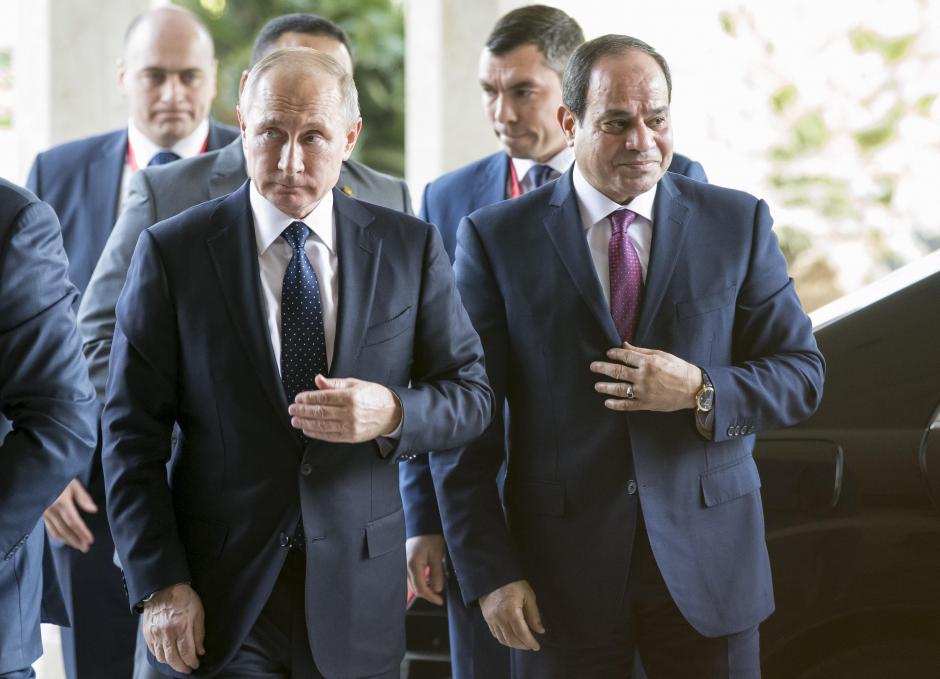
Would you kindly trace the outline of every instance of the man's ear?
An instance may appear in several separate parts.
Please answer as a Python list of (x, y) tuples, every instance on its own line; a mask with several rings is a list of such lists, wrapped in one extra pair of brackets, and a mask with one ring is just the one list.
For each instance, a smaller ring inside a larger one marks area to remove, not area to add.
[(359, 117), (351, 129), (347, 132), (346, 139), (346, 145), (343, 158), (344, 160), (348, 160), (356, 144), (357, 140), (362, 128), (362, 118)]
[(117, 61), (117, 81), (119, 89), (122, 93), (127, 93), (127, 81), (126, 83), (127, 72), (126, 61), (122, 58)]
[(567, 142), (568, 146), (573, 146), (575, 135), (575, 129), (577, 125), (577, 120), (574, 114), (564, 106), (560, 106), (557, 113), (557, 118)]
[(249, 70), (243, 70), (240, 79), (238, 91), (239, 95), (240, 96), (245, 86), (249, 74)]

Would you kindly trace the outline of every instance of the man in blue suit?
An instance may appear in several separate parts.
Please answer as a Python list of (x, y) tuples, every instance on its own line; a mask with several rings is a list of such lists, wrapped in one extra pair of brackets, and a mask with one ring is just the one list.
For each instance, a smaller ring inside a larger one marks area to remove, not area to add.
[[(143, 629), (154, 664), (171, 676), (280, 677), (397, 677), (404, 649), (405, 533), (396, 462), (421, 450), (469, 443), (487, 427), (493, 409), (479, 342), (460, 301), (437, 230), (403, 213), (354, 200), (333, 187), (361, 129), (355, 86), (349, 72), (330, 56), (306, 47), (273, 51), (252, 68), (240, 98), (239, 117), (249, 181), (231, 195), (193, 207), (141, 234), (118, 307), (103, 427), (107, 504), (132, 606), (143, 612)], [(180, 429), (168, 480), (165, 466), (174, 425)]]
[[(216, 65), (212, 40), (204, 24), (190, 12), (167, 5), (144, 14), (133, 21), (127, 30), (119, 78), (130, 112), (128, 127), (105, 134), (61, 145), (38, 155), (29, 176), (28, 187), (56, 210), (61, 224), (70, 277), (82, 295), (124, 202), (132, 176), (140, 168), (220, 148), (237, 137), (237, 131), (209, 120), (208, 111), (216, 90)], [(103, 508), (104, 495), (99, 454), (65, 490), (45, 514), (47, 531), (57, 539), (53, 552), (73, 627), (63, 631), (63, 650), (69, 679), (126, 679), (131, 673), (135, 622), (124, 606), (119, 574), (112, 564), (113, 546)]]
[[(644, 42), (624, 36), (604, 36), (580, 46), (566, 67), (561, 123), (576, 163), (560, 180), (515, 200), (476, 211), (460, 224), (455, 267), (461, 297), (484, 343), (487, 372), (497, 398), (494, 425), (474, 445), (431, 454), (431, 466), (441, 505), (444, 529), (466, 604), (478, 605), (495, 638), (512, 649), (513, 679), (629, 678), (636, 649), (649, 677), (759, 678), (758, 625), (774, 608), (753, 442), (757, 432), (794, 423), (814, 412), (821, 398), (824, 365), (775, 238), (767, 204), (747, 194), (713, 186), (667, 172), (673, 154), (670, 118), (671, 81), (666, 61)], [(503, 402), (511, 418), (504, 512), (494, 482), (504, 451)]]
[[(522, 195), (565, 173), (575, 159), (556, 117), (562, 102), (561, 78), (569, 57), (585, 38), (577, 22), (560, 9), (534, 4), (509, 12), (496, 23), (482, 52), (479, 66), (484, 110), (503, 149), (430, 182), (423, 194), (420, 217), (438, 226), (448, 253), (453, 262), (458, 224), (462, 218), (478, 208)], [(439, 605), (446, 580), (452, 668), (455, 679), (509, 677), (508, 651), (493, 640), (477, 609), (463, 607), (455, 578), (445, 578), (442, 565), (445, 549), (436, 497), (426, 455), (399, 467), (408, 529), (409, 580), (416, 594)], [(669, 171), (707, 182), (702, 165), (675, 153)]]
[(53, 211), (27, 191), (0, 179), (0, 463), (4, 472), (0, 476), (0, 676), (4, 679), (28, 679), (35, 676), (30, 665), (41, 655), (40, 614), (44, 575), (43, 560), (45, 536), (41, 519), (43, 511), (90, 458), (95, 447), (97, 406), (86, 371), (72, 307), (78, 294), (67, 278), (67, 265), (58, 221)]

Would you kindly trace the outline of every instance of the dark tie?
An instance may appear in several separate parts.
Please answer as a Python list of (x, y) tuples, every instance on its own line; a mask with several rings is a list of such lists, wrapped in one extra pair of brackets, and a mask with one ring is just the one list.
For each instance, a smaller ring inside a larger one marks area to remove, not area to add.
[(615, 326), (622, 341), (633, 342), (643, 290), (642, 268), (638, 254), (627, 233), (630, 226), (637, 216), (635, 212), (622, 208), (610, 214), (611, 234), (608, 249), (609, 259), (610, 307)]
[(288, 402), (293, 403), (298, 393), (316, 389), (314, 379), (317, 374), (327, 375), (328, 368), (319, 283), (315, 272), (304, 251), (304, 245), (311, 230), (302, 222), (295, 221), (280, 234), (292, 248), (292, 255), (284, 276), (281, 297), (281, 376)]
[(549, 166), (540, 164), (534, 164), (527, 172), (525, 176), (529, 179), (533, 188), (538, 188), (550, 181), (558, 177), (559, 173)]
[(169, 151), (160, 151), (152, 157), (148, 164), (148, 167), (166, 164), (180, 159), (181, 157), (176, 153)]

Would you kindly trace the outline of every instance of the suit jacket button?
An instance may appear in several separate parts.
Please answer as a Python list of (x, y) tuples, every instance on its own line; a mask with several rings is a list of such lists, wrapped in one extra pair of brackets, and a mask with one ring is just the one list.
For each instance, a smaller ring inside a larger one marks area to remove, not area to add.
[(734, 433), (734, 426), (729, 426), (727, 430), (727, 435), (732, 438), (735, 434)]
[(279, 545), (282, 547), (288, 547), (290, 544), (290, 538), (287, 534), (282, 532), (279, 536)]
[(634, 495), (637, 491), (637, 485), (636, 481), (631, 479), (627, 484), (627, 491), (629, 495)]
[(308, 463), (303, 463), (300, 468), (300, 473), (304, 476), (309, 476), (312, 472), (312, 465)]

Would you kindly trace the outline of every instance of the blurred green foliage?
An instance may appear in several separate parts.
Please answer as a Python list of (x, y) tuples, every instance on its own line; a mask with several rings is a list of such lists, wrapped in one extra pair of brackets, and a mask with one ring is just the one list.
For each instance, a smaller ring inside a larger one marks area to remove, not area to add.
[(886, 38), (871, 30), (859, 28), (849, 33), (849, 40), (854, 50), (859, 53), (874, 51), (878, 53), (890, 64), (896, 63), (904, 59), (910, 52), (917, 38), (917, 35), (909, 35), (892, 38)]
[(339, 24), (349, 35), (353, 50), (353, 58), (363, 120), (363, 130), (354, 154), (357, 159), (376, 169), (400, 176), (404, 174), (404, 21), (400, 3), (392, 0), (257, 0), (175, 0), (176, 4), (189, 8), (205, 20), (214, 38), (219, 63), (219, 90), (211, 113), (220, 121), (235, 125), (235, 107), (241, 73), (248, 65), (255, 37), (265, 23), (276, 16), (297, 12), (319, 14)]

